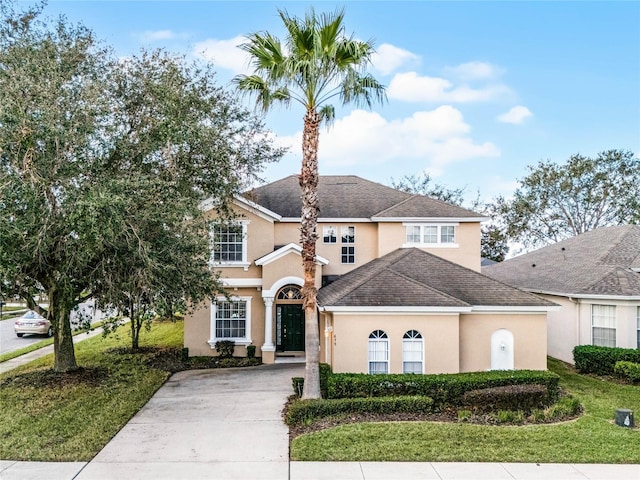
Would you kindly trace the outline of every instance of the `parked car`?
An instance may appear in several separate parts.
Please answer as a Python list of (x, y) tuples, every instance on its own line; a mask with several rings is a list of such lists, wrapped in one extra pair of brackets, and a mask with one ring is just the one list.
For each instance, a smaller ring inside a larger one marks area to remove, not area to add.
[(17, 336), (21, 337), (25, 334), (36, 334), (45, 335), (50, 338), (53, 334), (53, 330), (50, 322), (45, 318), (36, 312), (31, 310), (29, 310), (21, 316), (17, 318), (14, 324), (14, 329)]

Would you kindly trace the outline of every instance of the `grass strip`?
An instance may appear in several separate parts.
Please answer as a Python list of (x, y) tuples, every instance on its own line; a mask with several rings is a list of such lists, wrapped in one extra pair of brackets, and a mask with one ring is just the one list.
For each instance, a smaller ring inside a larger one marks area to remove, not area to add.
[(560, 376), (560, 385), (580, 400), (585, 409), (585, 414), (577, 420), (560, 424), (523, 426), (498, 426), (457, 423), (404, 422), (390, 423), (366, 423), (345, 425), (317, 432), (302, 435), (294, 439), (291, 445), (291, 459), (302, 461), (430, 461), (495, 462), (580, 463), (640, 463), (640, 429), (626, 429), (612, 424), (616, 408), (628, 408), (640, 413), (640, 387), (620, 384), (597, 377), (580, 375), (561, 362), (549, 359), (549, 369)]
[[(149, 355), (126, 353), (130, 340), (127, 334), (120, 333), (107, 339), (97, 336), (76, 344), (76, 357), (81, 369), (73, 374), (61, 375), (52, 372), (53, 355), (48, 355), (0, 376), (0, 458), (27, 461), (87, 461), (94, 457), (134, 414), (140, 410), (169, 376), (168, 372), (149, 367), (146, 361)], [(177, 348), (182, 347), (183, 321), (156, 323), (150, 331), (141, 331), (140, 347)]]

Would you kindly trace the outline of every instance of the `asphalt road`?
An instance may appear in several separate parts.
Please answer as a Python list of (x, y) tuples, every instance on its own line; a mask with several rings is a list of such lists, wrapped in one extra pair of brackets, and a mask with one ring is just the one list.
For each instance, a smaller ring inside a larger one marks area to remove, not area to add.
[(12, 351), (40, 341), (48, 337), (41, 335), (26, 334), (21, 338), (17, 337), (14, 331), (14, 319), (9, 319), (0, 321), (0, 354)]

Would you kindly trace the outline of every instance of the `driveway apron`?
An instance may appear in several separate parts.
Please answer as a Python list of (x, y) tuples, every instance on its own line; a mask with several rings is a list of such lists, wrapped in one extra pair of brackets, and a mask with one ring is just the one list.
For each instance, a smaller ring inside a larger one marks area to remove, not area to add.
[(304, 365), (277, 364), (250, 368), (188, 371), (174, 374), (139, 413), (135, 416), (77, 476), (77, 480), (134, 478), (139, 480), (152, 479), (284, 479), (288, 478), (288, 431), (281, 418), (282, 408), (291, 392), (291, 377), (303, 375)]

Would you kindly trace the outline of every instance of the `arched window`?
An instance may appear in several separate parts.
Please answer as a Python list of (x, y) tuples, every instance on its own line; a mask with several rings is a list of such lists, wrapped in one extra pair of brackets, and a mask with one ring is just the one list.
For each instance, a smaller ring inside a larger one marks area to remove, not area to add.
[(410, 330), (405, 333), (403, 337), (403, 373), (413, 373), (420, 374), (424, 373), (423, 366), (423, 339), (421, 333), (415, 330)]
[(389, 370), (388, 366), (389, 362), (389, 341), (386, 332), (379, 330), (374, 330), (369, 336), (368, 350), (369, 370), (369, 374), (387, 374)]
[(287, 285), (280, 290), (277, 297), (278, 300), (297, 300), (302, 299), (301, 291), (299, 287), (295, 285)]

